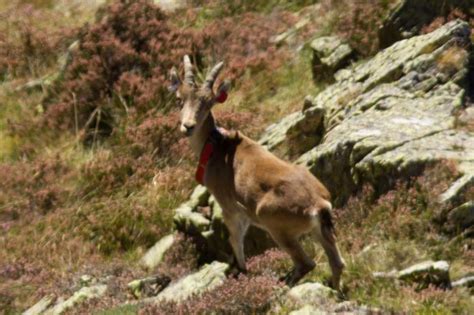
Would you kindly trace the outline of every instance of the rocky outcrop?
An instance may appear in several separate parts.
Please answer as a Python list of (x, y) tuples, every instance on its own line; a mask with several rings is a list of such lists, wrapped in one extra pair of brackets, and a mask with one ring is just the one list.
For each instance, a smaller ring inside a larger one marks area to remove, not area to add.
[(203, 293), (205, 291), (214, 289), (219, 286), (222, 285), (226, 277), (226, 273), (229, 268), (228, 264), (217, 262), (212, 263), (204, 266), (197, 272), (187, 276), (170, 285), (155, 297), (144, 300), (144, 303), (181, 302), (194, 295)]
[(415, 265), (403, 270), (398, 273), (398, 279), (406, 283), (411, 284), (416, 284), (418, 289), (422, 289), (428, 287), (429, 285), (433, 285), (445, 288), (449, 288), (451, 286), (450, 282), (449, 271), (449, 264), (445, 261), (439, 261), (435, 262), (431, 261), (427, 261)]
[(330, 81), (336, 71), (349, 65), (350, 61), (355, 58), (355, 51), (351, 48), (349, 44), (345, 42), (336, 36), (324, 36), (311, 41), (310, 46), (313, 52), (312, 66), (313, 78), (316, 82), (321, 79)]
[(69, 298), (65, 300), (59, 299), (54, 306), (48, 309), (41, 314), (50, 315), (57, 315), (62, 314), (68, 310), (79, 304), (91, 299), (98, 298), (102, 297), (105, 293), (107, 289), (107, 285), (103, 284), (98, 284), (93, 286), (80, 288), (80, 290), (76, 292)]
[(385, 20), (379, 31), (379, 41), (381, 48), (387, 47), (400, 40), (412, 37), (419, 34), (423, 27), (429, 24), (437, 17), (446, 17), (452, 10), (457, 9), (466, 14), (474, 15), (474, 3), (470, 0), (452, 0), (448, 1), (442, 0), (400, 0), (397, 6), (393, 9)]
[(165, 288), (169, 284), (171, 280), (169, 277), (161, 275), (157, 275), (142, 279), (134, 280), (127, 284), (128, 288), (134, 297), (138, 298), (155, 296)]
[(463, 230), (474, 225), (474, 201), (470, 201), (463, 204), (451, 210), (447, 216), (448, 222), (448, 228), (452, 230)]
[(23, 311), (23, 315), (38, 315), (43, 313), (53, 304), (54, 300), (54, 296), (49, 295), (51, 296), (46, 296), (44, 297), (34, 305), (24, 312)]
[(157, 242), (154, 246), (150, 248), (140, 261), (141, 265), (147, 269), (152, 269), (159, 265), (162, 261), (166, 252), (171, 248), (175, 240), (175, 234), (171, 234), (164, 237)]
[(173, 12), (177, 10), (182, 9), (187, 7), (189, 1), (185, 0), (154, 0), (152, 1), (164, 11), (167, 12)]
[(470, 132), (456, 130), (454, 111), (463, 107), (464, 97), (463, 81), (467, 71), (468, 53), (464, 47), (469, 47), (469, 26), (463, 21), (453, 21), (432, 33), (399, 42), (378, 54), (374, 58), (351, 69), (349, 74), (316, 96), (312, 102), (314, 106), (301, 113), (294, 114), (292, 123), (270, 127), (281, 134), (302, 121), (306, 120), (306, 112), (318, 107), (325, 108), (325, 133), (321, 144), (300, 157), (296, 162), (306, 166), (326, 184), (335, 197), (335, 205), (341, 205), (354, 190), (366, 181), (376, 186), (391, 185), (396, 177), (414, 175), (429, 163), (447, 159), (458, 161), (460, 171), (466, 176), (459, 188), (466, 185), (473, 174), (474, 138)]
[(452, 282), (452, 284), (451, 284), (453, 288), (458, 288), (463, 287), (468, 288), (474, 291), (474, 275), (470, 275), (472, 276), (468, 276), (464, 277)]
[(287, 296), (293, 302), (300, 304), (306, 304), (310, 303), (319, 304), (323, 303), (329, 299), (333, 299), (337, 296), (337, 292), (330, 288), (320, 283), (316, 282), (308, 282), (294, 287), (288, 291)]
[(398, 280), (409, 285), (415, 285), (419, 289), (424, 289), (431, 285), (432, 285), (444, 288), (450, 288), (451, 286), (449, 270), (450, 268), (449, 263), (445, 261), (437, 261), (435, 262), (430, 260), (428, 261), (422, 262), (407, 268), (400, 271), (394, 270), (387, 272), (375, 272), (372, 274), (374, 278), (380, 278)]

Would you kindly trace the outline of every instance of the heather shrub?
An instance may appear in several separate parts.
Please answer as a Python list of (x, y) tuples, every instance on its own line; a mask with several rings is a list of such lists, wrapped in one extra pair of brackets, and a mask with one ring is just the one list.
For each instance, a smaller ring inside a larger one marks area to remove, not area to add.
[(276, 248), (266, 250), (263, 254), (251, 257), (247, 260), (246, 264), (250, 275), (262, 275), (267, 276), (280, 277), (286, 274), (291, 268), (291, 261), (289, 255), (283, 251)]
[[(165, 110), (166, 105), (170, 103), (167, 89), (166, 74), (173, 65), (178, 65), (184, 54), (194, 54), (192, 33), (173, 28), (167, 21), (166, 15), (150, 0), (140, 0), (128, 1), (122, 0), (115, 2), (98, 12), (95, 24), (81, 28), (78, 36), (80, 41), (78, 50), (73, 57), (73, 61), (65, 74), (64, 81), (57, 89), (57, 95), (48, 101), (45, 121), (48, 125), (65, 129), (84, 129), (100, 135), (110, 133), (120, 117), (125, 116), (132, 107), (139, 113), (144, 113), (155, 107)], [(85, 138), (91, 138), (90, 133), (86, 133)]]
[(140, 246), (147, 248), (151, 246), (162, 236), (167, 232), (172, 225), (172, 209), (166, 209), (160, 208), (160, 197), (153, 198), (148, 195), (139, 195), (139, 196), (104, 198), (89, 203), (78, 210), (74, 219), (76, 228), (82, 235), (87, 240), (91, 241), (100, 252), (107, 255), (117, 251), (127, 251)]
[[(443, 210), (438, 201), (438, 196), (448, 188), (458, 175), (455, 164), (446, 162), (427, 168), (421, 176), (412, 178), (407, 181), (400, 181), (390, 190), (381, 195), (367, 184), (358, 195), (349, 199), (345, 207), (336, 211), (338, 225), (351, 226), (351, 234), (367, 236), (360, 244), (357, 238), (352, 239), (350, 236), (343, 234), (345, 245), (352, 250), (359, 251), (373, 239), (382, 238), (415, 239), (423, 235), (423, 232), (430, 233), (436, 230), (434, 223)], [(372, 231), (372, 226), (376, 224), (378, 229)]]
[(194, 4), (199, 5), (205, 5), (208, 9), (212, 10), (212, 14), (213, 18), (222, 17), (234, 16), (249, 12), (270, 13), (274, 11), (289, 10), (294, 10), (319, 2), (316, 0), (274, 0), (269, 1), (253, 0), (236, 0), (232, 1), (210, 0), (193, 0)]
[(325, 12), (333, 12), (331, 24), (334, 32), (346, 39), (351, 45), (355, 49), (363, 56), (367, 56), (376, 53), (379, 48), (378, 37), (378, 30), (382, 23), (391, 5), (394, 1), (390, 0), (363, 0), (353, 1), (349, 0), (329, 1), (321, 1)]
[(0, 222), (3, 221), (15, 220), (22, 216), (36, 214), (44, 214), (63, 205), (70, 194), (71, 190), (67, 185), (68, 177), (72, 175), (70, 168), (57, 157), (48, 159), (39, 159), (31, 163), (19, 162), (12, 164), (6, 163), (0, 164), (0, 172), (2, 176), (0, 183), (0, 203), (2, 206), (0, 209)]
[(238, 278), (228, 278), (222, 285), (215, 289), (194, 297), (178, 305), (174, 304), (164, 304), (157, 306), (149, 306), (142, 309), (139, 314), (257, 314), (264, 313), (269, 309), (272, 299), (278, 291), (284, 286), (275, 279), (268, 276), (259, 276), (251, 277), (244, 275), (239, 275)]
[(70, 40), (69, 37), (70, 31), (63, 27), (60, 33), (52, 28), (43, 21), (47, 20), (54, 20), (53, 14), (43, 10), (38, 10), (34, 6), (22, 3), (18, 1), (13, 1), (0, 12), (0, 18), (2, 21), (0, 24), (0, 80), (29, 76), (37, 76), (43, 74), (46, 69), (54, 64)]
[[(432, 288), (421, 291), (390, 279), (376, 278), (374, 272), (388, 272), (394, 269), (400, 270), (425, 260), (447, 260), (452, 266), (469, 264), (471, 257), (468, 240), (449, 241), (448, 237), (442, 234), (444, 220), (438, 220), (444, 209), (437, 199), (458, 176), (456, 165), (451, 162), (444, 162), (426, 168), (423, 174), (404, 181), (400, 181), (388, 191), (381, 193), (367, 185), (355, 196), (351, 198), (343, 208), (334, 210), (338, 242), (347, 264), (344, 280), (347, 292), (352, 300), (365, 304), (382, 307), (384, 310), (396, 312), (417, 312), (450, 311), (455, 312), (461, 309), (459, 305), (465, 305), (467, 296), (463, 292), (453, 295), (448, 292)], [(417, 303), (410, 306), (405, 301), (416, 301)], [(326, 274), (318, 274), (317, 279), (321, 278)], [(317, 270), (312, 274), (321, 272)]]
[(271, 70), (281, 65), (287, 56), (285, 49), (276, 49), (269, 39), (274, 35), (287, 28), (294, 20), (293, 15), (286, 13), (276, 13), (269, 16), (251, 13), (211, 21), (200, 30), (177, 28), (162, 11), (149, 0), (140, 0), (128, 1), (123, 0), (115, 2), (98, 13), (95, 24), (86, 26), (79, 31), (79, 47), (73, 55), (73, 61), (64, 75), (64, 79), (47, 98), (44, 122), (49, 127), (67, 130), (84, 130), (81, 134), (83, 139), (94, 143), (99, 137), (110, 135), (126, 120), (141, 123), (144, 115), (152, 109), (157, 109), (163, 113), (168, 113), (174, 105), (173, 96), (167, 90), (167, 73), (172, 66), (181, 66), (183, 54), (190, 54), (197, 67), (198, 78), (205, 68), (220, 60), (227, 62), (223, 77), (235, 80), (245, 75), (249, 76), (263, 70)]
[(270, 41), (271, 37), (285, 30), (295, 22), (294, 16), (288, 13), (282, 12), (274, 13), (266, 16), (257, 13), (249, 12), (237, 16), (227, 17), (213, 21), (206, 25), (202, 30), (203, 42), (203, 46), (202, 54), (208, 57), (208, 64), (212, 64), (219, 60), (225, 60), (226, 66), (221, 77), (226, 77), (232, 80), (239, 78), (245, 74), (247, 78), (251, 80), (253, 75), (263, 70), (272, 71), (280, 66), (285, 61), (288, 56), (284, 49), (277, 49)]
[(81, 174), (82, 191), (81, 194), (89, 197), (110, 194), (118, 190), (122, 191), (129, 195), (133, 190), (151, 182), (154, 175), (154, 166), (153, 159), (148, 155), (144, 155), (137, 157), (132, 156), (126, 152), (102, 150), (97, 152), (94, 159), (84, 164), (80, 170)]
[(158, 162), (162, 165), (170, 165), (178, 163), (179, 159), (175, 158), (185, 159), (191, 156), (192, 154), (184, 138), (179, 131), (179, 113), (175, 110), (167, 114), (157, 113), (153, 111), (137, 125), (133, 124), (134, 118), (129, 119), (132, 123), (126, 126), (122, 137), (119, 137), (120, 145), (126, 145), (131, 152), (133, 156), (138, 157), (147, 154), (151, 154), (154, 160)]
[(453, 20), (460, 19), (467, 21), (471, 26), (471, 32), (472, 36), (471, 36), (474, 40), (474, 17), (472, 14), (470, 15), (463, 11), (459, 9), (454, 9), (446, 16), (440, 16), (436, 18), (430, 23), (422, 28), (421, 33), (424, 34), (429, 33), (435, 30), (445, 24)]

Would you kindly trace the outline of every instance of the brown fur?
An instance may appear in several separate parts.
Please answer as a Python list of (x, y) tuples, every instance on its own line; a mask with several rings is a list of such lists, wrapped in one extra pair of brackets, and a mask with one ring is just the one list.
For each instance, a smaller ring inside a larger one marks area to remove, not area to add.
[[(286, 282), (290, 285), (297, 283), (303, 276), (314, 268), (315, 264), (304, 252), (298, 240), (301, 235), (312, 232), (323, 247), (328, 257), (333, 275), (332, 283), (334, 288), (338, 289), (344, 263), (337, 248), (331, 213), (330, 194), (323, 184), (305, 168), (279, 159), (257, 143), (239, 132), (235, 132), (226, 136), (223, 142), (215, 148), (213, 155), (207, 164), (204, 183), (223, 209), (224, 220), (230, 234), (230, 242), (234, 251), (239, 268), (245, 269), (243, 246), (243, 240), (249, 224), (257, 226), (268, 232), (279, 246), (289, 254), (294, 262), (295, 268), (286, 276)], [(183, 101), (181, 130), (189, 136), (191, 146), (198, 156), (215, 125), (214, 119), (210, 110), (212, 105), (208, 101), (215, 99), (211, 84), (195, 90), (185, 84), (176, 91)], [(216, 76), (220, 69), (217, 66), (212, 70)]]

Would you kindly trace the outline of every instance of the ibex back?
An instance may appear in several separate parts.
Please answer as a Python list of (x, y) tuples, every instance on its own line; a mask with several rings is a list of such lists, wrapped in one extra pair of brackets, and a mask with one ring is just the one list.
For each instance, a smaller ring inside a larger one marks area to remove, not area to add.
[(223, 66), (222, 62), (216, 65), (209, 73), (201, 86), (197, 85), (194, 78), (193, 67), (188, 56), (184, 56), (185, 75), (183, 82), (179, 79), (175, 68), (171, 70), (171, 90), (175, 92), (178, 101), (182, 107), (180, 131), (188, 137), (192, 148), (196, 155), (205, 155), (203, 150), (211, 141), (213, 145), (207, 164), (203, 166), (202, 182), (213, 195), (223, 210), (224, 221), (229, 231), (230, 236), (229, 240), (234, 252), (239, 269), (245, 270), (244, 238), (250, 223), (268, 232), (277, 244), (290, 255), (294, 263), (294, 268), (285, 278), (286, 283), (291, 286), (297, 283), (301, 278), (315, 267), (315, 263), (304, 251), (299, 242), (299, 238), (304, 234), (312, 232), (327, 254), (332, 273), (332, 287), (339, 289), (340, 276), (345, 265), (336, 244), (334, 227), (331, 215), (330, 195), (327, 189), (304, 167), (291, 164), (278, 158), (254, 141), (237, 131), (229, 132), (217, 129), (211, 110), (215, 103), (224, 101), (227, 95), (228, 86), (226, 82), (222, 83), (214, 94), (213, 84)]

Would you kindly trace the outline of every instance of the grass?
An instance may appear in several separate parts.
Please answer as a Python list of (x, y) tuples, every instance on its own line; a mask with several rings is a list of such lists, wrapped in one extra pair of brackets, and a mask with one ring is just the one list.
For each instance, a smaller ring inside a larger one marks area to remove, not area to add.
[[(137, 263), (147, 248), (172, 229), (172, 210), (188, 197), (194, 185), (193, 176), (195, 160), (183, 150), (178, 161), (157, 158), (152, 149), (135, 146), (144, 142), (156, 144), (146, 136), (127, 139), (129, 130), (122, 126), (108, 139), (97, 142), (93, 148), (82, 145), (74, 133), (66, 132), (60, 135), (54, 130), (38, 127), (37, 122), (41, 115), (38, 106), (45, 95), (41, 92), (12, 92), (10, 87), (55, 71), (57, 55), (47, 62), (34, 62), (35, 66), (0, 86), (0, 166), (16, 174), (8, 183), (3, 177), (0, 187), (0, 309), (17, 313), (32, 305), (48, 292), (66, 297), (80, 274), (92, 273), (99, 277), (113, 274), (121, 291), (105, 302), (86, 306), (77, 312), (89, 313), (101, 309), (97, 314), (137, 314), (138, 306), (117, 306), (129, 298), (122, 287), (128, 281), (148, 274), (138, 268)], [(471, 297), (466, 290), (444, 291), (431, 288), (422, 292), (393, 282), (372, 277), (372, 272), (404, 268), (425, 259), (446, 259), (451, 263), (453, 279), (474, 271), (472, 245), (468, 240), (458, 239), (447, 244), (448, 236), (441, 234), (433, 220), (438, 213), (426, 187), (439, 187), (429, 182), (422, 182), (417, 186), (400, 186), (397, 190), (376, 198), (364, 191), (343, 209), (338, 210), (338, 225), (341, 248), (348, 265), (344, 280), (349, 297), (357, 302), (400, 312), (427, 313), (474, 313)], [(257, 139), (266, 127), (289, 113), (302, 109), (305, 95), (319, 93), (324, 86), (313, 82), (310, 69), (311, 51), (304, 49), (298, 52), (292, 51), (287, 63), (271, 71), (244, 74), (232, 91), (228, 101), (215, 109), (221, 124), (229, 128), (242, 128), (245, 133)], [(188, 239), (183, 239), (181, 247), (171, 254), (159, 271), (169, 273), (177, 278), (197, 268), (196, 253)], [(281, 253), (270, 252), (265, 257), (251, 258), (251, 278), (263, 275), (273, 277), (289, 268), (289, 258)], [(47, 19), (32, 19), (32, 26), (53, 31), (76, 27), (92, 19), (93, 13), (87, 10), (71, 15), (56, 11), (54, 23)], [(244, 2), (249, 6), (243, 9), (266, 13), (273, 10), (270, 4), (278, 3), (280, 9), (296, 10), (311, 1)], [(305, 247), (311, 249), (319, 265), (305, 280), (322, 281), (330, 275), (325, 256), (319, 248), (313, 249), (313, 242), (305, 241)], [(216, 11), (202, 10), (192, 27), (199, 28), (228, 13)], [(440, 65), (455, 67), (464, 57), (454, 50), (440, 58)], [(53, 0), (27, 1), (51, 15)], [(328, 17), (319, 33), (327, 33), (336, 28), (334, 17)], [(0, 12), (12, 6), (12, 2), (0, 0)], [(8, 27), (6, 21), (0, 21), (0, 29)]]
[(316, 94), (323, 88), (323, 85), (316, 86), (312, 79), (311, 72), (307, 70), (311, 65), (311, 52), (306, 49), (299, 53), (295, 53), (291, 61), (269, 75), (268, 73), (260, 73), (253, 77), (243, 77), (241, 86), (238, 86), (236, 91), (231, 90), (229, 100), (225, 103), (216, 107), (215, 111), (247, 112), (252, 113), (258, 123), (256, 127), (257, 131), (251, 135), (256, 138), (269, 125), (281, 118), (293, 112), (302, 110), (304, 97), (309, 93)]
[(96, 313), (96, 315), (134, 315), (138, 313), (139, 307), (135, 305), (128, 305), (124, 306), (121, 306), (107, 310), (101, 311)]
[[(370, 190), (364, 190), (351, 200), (344, 208), (336, 210), (338, 235), (341, 250), (347, 264), (343, 280), (347, 296), (351, 299), (363, 304), (398, 313), (435, 314), (451, 313), (456, 314), (468, 314), (474, 311), (471, 295), (466, 289), (444, 290), (432, 287), (419, 291), (414, 287), (407, 286), (395, 280), (375, 278), (372, 274), (376, 272), (388, 272), (392, 270), (401, 270), (417, 263), (427, 260), (447, 260), (451, 266), (450, 274), (453, 280), (474, 272), (474, 265), (472, 259), (472, 241), (468, 239), (459, 239), (455, 242), (446, 243), (449, 236), (440, 232), (436, 219), (440, 212), (435, 196), (446, 187), (445, 185), (453, 175), (452, 166), (437, 166), (407, 185), (401, 185), (379, 197), (375, 196)], [(326, 259), (321, 249), (317, 248), (315, 255), (316, 261), (322, 263), (308, 278), (315, 281), (325, 281), (330, 275)]]

